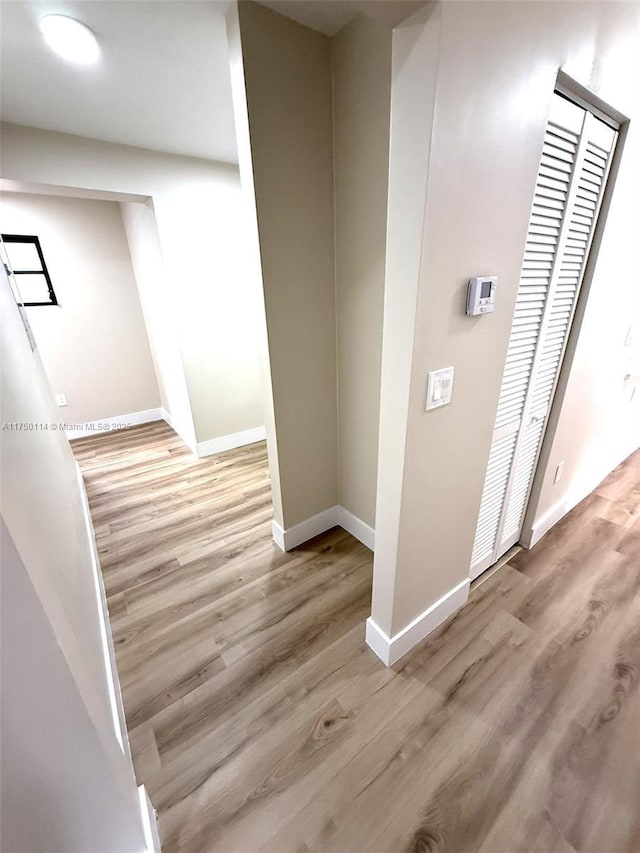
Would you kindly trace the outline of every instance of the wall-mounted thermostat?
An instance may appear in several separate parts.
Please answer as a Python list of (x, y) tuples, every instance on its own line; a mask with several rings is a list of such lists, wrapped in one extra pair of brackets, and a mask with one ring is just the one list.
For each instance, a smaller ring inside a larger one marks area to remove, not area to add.
[(497, 276), (482, 276), (470, 278), (468, 286), (466, 314), (470, 316), (478, 315), (494, 311)]

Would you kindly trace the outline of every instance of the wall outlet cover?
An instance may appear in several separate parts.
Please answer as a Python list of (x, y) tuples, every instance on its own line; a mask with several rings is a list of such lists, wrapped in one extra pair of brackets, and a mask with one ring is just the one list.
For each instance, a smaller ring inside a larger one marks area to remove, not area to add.
[(63, 407), (68, 405), (68, 401), (66, 395), (62, 393), (60, 394), (56, 394), (55, 397), (58, 407)]

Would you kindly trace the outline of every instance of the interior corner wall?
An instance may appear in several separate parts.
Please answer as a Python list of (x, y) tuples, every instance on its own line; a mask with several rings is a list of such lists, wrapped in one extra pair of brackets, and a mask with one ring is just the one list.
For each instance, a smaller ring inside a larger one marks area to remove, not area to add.
[(268, 345), (277, 444), (283, 527), (289, 528), (337, 504), (336, 336), (333, 222), (333, 171), (331, 46), (328, 38), (251, 2), (239, 2), (238, 14), (252, 160), (255, 200), (266, 313)]
[(0, 222), (3, 233), (38, 235), (58, 302), (58, 306), (39, 306), (26, 309), (53, 392), (65, 393), (69, 405), (58, 412), (59, 420), (76, 424), (116, 417), (159, 407), (160, 398), (157, 383), (127, 244), (118, 207), (114, 202), (12, 193), (4, 193), (0, 209)]
[(176, 328), (170, 313), (171, 299), (153, 207), (151, 200), (145, 203), (120, 202), (120, 209), (143, 312), (160, 394), (161, 405), (169, 417), (172, 426), (190, 448), (195, 451), (197, 443), (191, 405)]
[[(434, 44), (425, 39), (430, 23), (415, 35), (405, 65), (396, 65), (396, 46), (409, 31), (401, 26), (394, 36), (388, 260), (383, 349), (381, 418), (394, 417), (401, 449), (389, 442), (391, 427), (381, 429), (373, 619), (390, 637), (428, 613), (430, 607), (468, 581), (471, 552), (504, 365), (538, 163), (555, 80), (560, 67), (632, 118), (638, 114), (637, 79), (632, 73), (638, 54), (638, 8), (632, 4), (565, 4), (464, 2), (438, 4), (439, 30)], [(471, 275), (492, 273), (499, 277), (496, 312), (475, 319), (465, 316), (465, 287)], [(452, 404), (425, 413), (427, 371), (454, 365), (455, 371)], [(407, 231), (406, 259), (400, 258), (393, 247), (396, 233), (414, 227), (400, 204), (393, 205), (393, 196), (412, 198), (424, 185), (424, 228)], [(395, 145), (406, 148), (410, 136), (417, 147), (429, 151), (426, 176), (419, 158), (415, 169), (394, 173)], [(635, 270), (634, 239), (625, 232), (628, 242), (599, 274), (610, 283), (621, 270)], [(418, 290), (414, 311), (409, 310), (410, 299), (391, 287), (407, 262), (420, 255), (419, 273), (404, 288)], [(410, 339), (410, 384), (405, 405), (393, 415), (393, 403), (403, 404), (407, 352), (402, 361), (400, 335)], [(401, 479), (395, 519), (385, 489), (393, 498), (394, 477)], [(425, 95), (425, 81), (434, 80), (435, 107)], [(392, 335), (390, 326), (395, 311), (397, 325)], [(609, 405), (606, 392), (597, 406)], [(482, 62), (478, 62), (477, 45), (482, 44)], [(585, 364), (582, 383), (591, 373)], [(621, 382), (618, 373), (607, 381)]]
[[(387, 224), (380, 399), (380, 415), (376, 509), (376, 546), (374, 559), (372, 617), (376, 623), (388, 636), (392, 635), (405, 461), (414, 334), (428, 173), (435, 92), (440, 20), (440, 8), (435, 4), (431, 4), (394, 30), (392, 44), (392, 75)], [(416, 109), (413, 94), (419, 87), (422, 93), (420, 108)]]
[(192, 410), (197, 443), (200, 443), (264, 426), (264, 409), (257, 344), (258, 311), (262, 310), (248, 276), (244, 255), (245, 237), (241, 212), (238, 167), (208, 164), (199, 177), (175, 184), (168, 193), (153, 192), (153, 203), (166, 271), (171, 284), (168, 296), (168, 311), (177, 318), (179, 342)]
[(38, 129), (2, 124), (2, 177), (26, 183), (152, 197), (169, 296), (168, 313), (176, 329), (192, 411), (196, 442), (202, 442), (264, 425), (264, 414), (254, 319), (259, 308), (254, 303), (255, 293), (247, 275), (243, 255), (243, 222), (241, 213), (239, 176), (237, 166), (203, 159), (167, 154)]
[(339, 504), (371, 527), (375, 527), (375, 518), (385, 262), (391, 83), (392, 27), (361, 12), (332, 39), (334, 132), (335, 207), (335, 253), (338, 353), (338, 392)]
[(260, 306), (256, 336), (263, 393), (265, 429), (274, 517), (273, 524), (283, 528), (282, 496), (278, 447), (273, 400), (273, 391), (269, 353), (260, 250), (247, 104), (243, 56), (238, 10), (238, 3), (233, 3), (228, 11), (225, 20), (227, 33), (228, 55), (240, 180), (240, 197), (245, 236), (244, 251), (248, 280), (254, 291), (256, 304)]

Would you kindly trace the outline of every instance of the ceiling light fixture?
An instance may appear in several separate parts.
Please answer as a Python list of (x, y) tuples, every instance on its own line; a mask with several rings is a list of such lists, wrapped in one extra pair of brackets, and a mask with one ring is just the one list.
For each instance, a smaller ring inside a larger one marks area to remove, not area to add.
[(100, 49), (95, 36), (89, 28), (75, 19), (61, 15), (45, 15), (40, 20), (40, 29), (48, 45), (58, 54), (69, 61), (79, 64), (92, 64), (98, 61), (100, 54)]

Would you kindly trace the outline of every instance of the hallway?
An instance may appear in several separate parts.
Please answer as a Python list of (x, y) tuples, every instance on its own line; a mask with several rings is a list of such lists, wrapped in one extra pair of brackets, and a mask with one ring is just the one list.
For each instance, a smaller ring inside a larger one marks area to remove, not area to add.
[(136, 773), (158, 810), (164, 853), (237, 853), (305, 851), (340, 853), (418, 851), (465, 853), (630, 853), (640, 848), (640, 769), (637, 756), (640, 725), (640, 452), (636, 453), (529, 552), (521, 551), (473, 592), (466, 607), (393, 669), (385, 669), (364, 643), (364, 622), (370, 611), (372, 553), (338, 528), (285, 555), (273, 545), (267, 458), (263, 442), (197, 461), (164, 422), (159, 422), (122, 432), (79, 440), (71, 445), (84, 473), (104, 576)]

